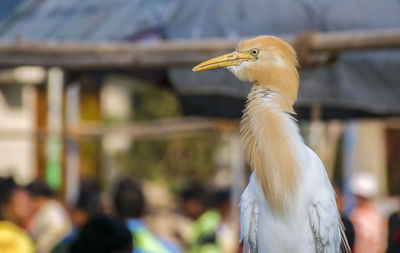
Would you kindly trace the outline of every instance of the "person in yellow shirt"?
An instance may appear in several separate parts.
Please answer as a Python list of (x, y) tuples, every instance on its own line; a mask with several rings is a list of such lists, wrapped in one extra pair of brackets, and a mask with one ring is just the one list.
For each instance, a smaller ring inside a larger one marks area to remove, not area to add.
[(12, 178), (0, 178), (0, 250), (1, 253), (35, 253), (34, 244), (28, 235), (19, 227), (15, 224), (22, 224), (27, 215), (29, 215), (29, 210), (27, 201), (24, 197), (24, 191), (17, 186)]
[(10, 222), (6, 221), (0, 221), (0, 253), (34, 253), (34, 245), (32, 241), (26, 233), (21, 229), (17, 226)]

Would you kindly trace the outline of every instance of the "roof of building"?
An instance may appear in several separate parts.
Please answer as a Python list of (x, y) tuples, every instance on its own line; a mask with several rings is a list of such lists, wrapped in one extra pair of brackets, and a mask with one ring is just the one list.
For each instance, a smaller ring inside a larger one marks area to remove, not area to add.
[[(193, 0), (65, 0), (26, 0), (12, 6), (9, 17), (2, 20), (0, 11), (0, 41), (8, 41), (18, 39), (30, 41), (53, 41), (62, 40), (85, 41), (110, 41), (131, 40), (156, 36), (168, 39), (225, 37), (229, 38), (248, 37), (263, 34), (294, 34), (307, 30), (333, 31), (400, 27), (400, 3), (396, 0), (377, 1), (373, 0), (334, 1), (324, 0), (249, 0), (245, 1), (239, 0), (220, 1), (208, 0), (199, 1)], [(380, 51), (354, 52), (342, 53), (338, 62), (313, 68), (304, 68), (301, 72), (301, 83), (297, 105), (301, 107), (317, 104), (328, 107), (359, 110), (377, 114), (400, 114), (400, 50), (384, 50)], [(171, 83), (182, 96), (191, 97), (208, 96), (228, 96), (242, 101), (246, 97), (250, 86), (239, 81), (225, 70), (192, 74), (191, 67), (171, 68), (168, 72)]]
[[(300, 1), (280, 0), (253, 0), (243, 1), (239, 0), (219, 1), (205, 0), (203, 1), (186, 1), (175, 14), (175, 18), (168, 27), (168, 37), (173, 38), (239, 37), (247, 37), (263, 34), (294, 34), (307, 30), (335, 31), (400, 27), (400, 2), (393, 0), (377, 2), (373, 0), (334, 1), (322, 0), (304, 0)], [(313, 68), (303, 68), (301, 72), (301, 82), (297, 106), (307, 106), (318, 103), (326, 107), (332, 107), (365, 111), (377, 114), (400, 114), (400, 108), (400, 50), (386, 50), (382, 51), (342, 53), (338, 62)], [(245, 98), (251, 86), (243, 84), (226, 71), (203, 72), (192, 74), (190, 68), (175, 68), (170, 71), (170, 78), (182, 93), (190, 95), (209, 93), (221, 95), (225, 94), (238, 98)]]
[(127, 40), (133, 36), (148, 30), (158, 30), (166, 24), (175, 8), (171, 1), (163, 0), (132, 0), (128, 1), (124, 0), (60, 0), (56, 1), (50, 0), (26, 0), (19, 5), (19, 8), (14, 8), (12, 17), (2, 24), (0, 24), (0, 40), (11, 40), (20, 39), (30, 41), (40, 41), (44, 40), (49, 41), (69, 40), (78, 41), (106, 41)]

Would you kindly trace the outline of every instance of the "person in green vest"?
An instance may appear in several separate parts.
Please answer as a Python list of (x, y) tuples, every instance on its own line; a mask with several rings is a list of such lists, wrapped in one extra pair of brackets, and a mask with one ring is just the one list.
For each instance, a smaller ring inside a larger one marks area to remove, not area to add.
[(125, 221), (126, 226), (131, 232), (133, 239), (134, 249), (133, 253), (181, 253), (180, 248), (154, 234), (141, 219), (144, 213), (145, 201), (143, 194), (139, 185), (133, 180), (129, 178), (125, 178), (118, 183), (115, 190), (114, 199), (114, 205), (118, 216)]
[(184, 189), (181, 193), (184, 213), (193, 220), (191, 232), (187, 239), (188, 253), (220, 253), (222, 252), (218, 238), (218, 231), (221, 221), (221, 216), (215, 209), (208, 209), (208, 204), (210, 203), (210, 199), (203, 187), (201, 185), (194, 183)]

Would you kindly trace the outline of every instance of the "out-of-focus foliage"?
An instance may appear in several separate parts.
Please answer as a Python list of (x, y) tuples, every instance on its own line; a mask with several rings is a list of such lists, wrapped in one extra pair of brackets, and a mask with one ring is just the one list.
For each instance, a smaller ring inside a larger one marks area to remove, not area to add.
[(141, 83), (137, 83), (134, 87), (133, 104), (133, 119), (136, 121), (147, 120), (151, 120), (163, 118), (174, 117), (179, 117), (181, 114), (181, 110), (179, 102), (175, 94), (169, 90), (161, 88), (160, 87), (146, 82)]
[[(159, 179), (169, 181), (173, 181), (182, 179), (188, 176), (200, 180), (207, 180), (212, 176), (214, 167), (213, 158), (213, 154), (216, 147), (216, 143), (218, 139), (216, 135), (212, 133), (203, 134), (193, 137), (174, 138), (161, 140), (144, 140), (132, 141), (131, 148), (123, 152), (118, 153), (115, 157), (119, 166), (125, 173), (150, 179)], [(147, 83), (143, 83), (134, 86), (133, 99), (133, 118), (137, 121), (154, 120), (164, 118), (181, 116), (181, 110), (178, 98), (172, 91)]]
[(84, 139), (79, 141), (79, 157), (81, 157), (80, 161), (81, 175), (84, 177), (94, 178), (98, 175), (101, 176), (100, 172), (99, 172), (101, 164), (100, 163), (101, 141), (98, 139)]
[[(80, 95), (80, 120), (83, 122), (95, 122), (101, 119), (100, 107), (98, 98), (99, 94), (99, 86), (94, 83), (88, 76), (84, 76), (80, 81), (84, 84), (81, 88)], [(87, 177), (96, 177), (94, 176), (99, 175), (100, 165), (101, 139), (91, 138), (87, 138), (85, 139), (79, 139), (79, 152), (81, 172), (82, 176)]]
[(215, 137), (211, 136), (206, 136), (191, 138), (154, 141), (138, 141), (133, 144), (130, 150), (116, 155), (116, 158), (123, 170), (129, 174), (150, 179), (163, 179), (169, 181), (181, 180), (187, 177), (195, 178), (199, 180), (208, 180), (212, 176), (214, 166), (212, 158), (215, 147)]
[(101, 117), (100, 106), (98, 96), (99, 98), (99, 85), (94, 82), (91, 78), (87, 76), (83, 76), (80, 80), (82, 84), (80, 92), (80, 120), (84, 122), (94, 122), (98, 121)]

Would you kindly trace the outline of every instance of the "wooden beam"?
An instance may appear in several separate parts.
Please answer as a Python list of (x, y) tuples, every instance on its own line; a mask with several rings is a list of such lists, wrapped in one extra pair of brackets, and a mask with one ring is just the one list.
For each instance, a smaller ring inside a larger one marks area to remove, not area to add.
[[(192, 65), (208, 58), (234, 50), (238, 40), (222, 39), (208, 39), (204, 40), (179, 40), (160, 42), (147, 44), (141, 43), (112, 42), (106, 43), (70, 42), (0, 42), (0, 66), (38, 65), (43, 66), (57, 66), (67, 68), (121, 68), (144, 67), (166, 67), (184, 65)], [(326, 53), (353, 50), (371, 50), (400, 48), (400, 28), (395, 29), (329, 32), (315, 32), (309, 42), (309, 51), (316, 53)], [(298, 36), (281, 36), (288, 42), (292, 44), (296, 42)]]
[(395, 28), (393, 29), (362, 30), (354, 31), (328, 32), (329, 33), (317, 33), (313, 38), (311, 42), (311, 47), (312, 51), (317, 52), (331, 52), (338, 51), (361, 50), (368, 50), (387, 49), (400, 48), (400, 28)]
[[(113, 126), (105, 126), (99, 123), (82, 125), (78, 127), (66, 129), (63, 133), (64, 138), (70, 137), (77, 138), (97, 138), (109, 134), (119, 134), (127, 137), (128, 138), (145, 140), (146, 139), (168, 139), (172, 138), (198, 136), (200, 134), (208, 134), (213, 131), (218, 132), (236, 132), (238, 128), (239, 122), (238, 120), (215, 119), (198, 117), (187, 117), (184, 118), (157, 120), (142, 122), (138, 122), (129, 124)], [(5, 139), (20, 139), (31, 138), (34, 136), (40, 139), (44, 139), (53, 133), (43, 128), (30, 132), (15, 130), (0, 130), (0, 140)]]
[(111, 42), (113, 43), (79, 43), (75, 42), (47, 43), (34, 43), (30, 42), (10, 43), (0, 43), (0, 66), (36, 65), (45, 66), (58, 66), (68, 68), (110, 68), (155, 67), (161, 67), (192, 64), (204, 59), (233, 50), (237, 41), (235, 40), (212, 39), (199, 41), (193, 40), (170, 41), (148, 44)]

